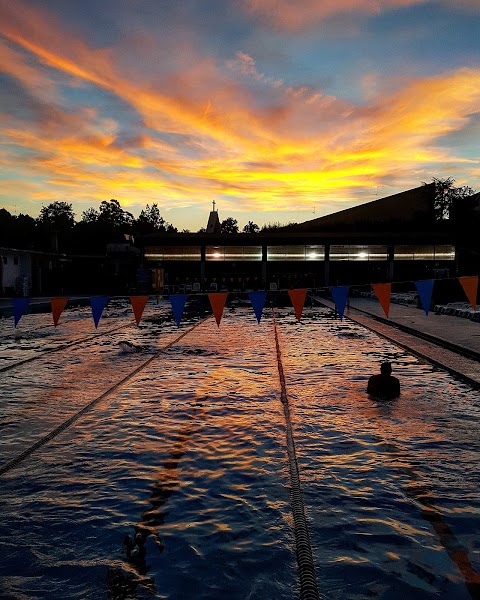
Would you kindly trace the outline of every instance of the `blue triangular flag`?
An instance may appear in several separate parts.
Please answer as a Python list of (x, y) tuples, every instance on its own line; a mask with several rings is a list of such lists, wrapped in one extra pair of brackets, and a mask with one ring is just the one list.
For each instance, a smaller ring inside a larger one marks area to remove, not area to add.
[(340, 318), (342, 321), (347, 299), (349, 291), (349, 286), (338, 286), (336, 287), (330, 287), (330, 292), (332, 296)]
[(16, 327), (19, 321), (25, 312), (30, 302), (30, 298), (26, 297), (20, 298), (13, 298), (14, 318), (14, 327)]
[(258, 322), (259, 324), (261, 319), (263, 310), (266, 300), (266, 291), (257, 291), (255, 292), (249, 292), (248, 295)]
[(418, 292), (422, 306), (424, 310), (426, 315), (428, 316), (429, 309), (433, 290), (434, 280), (430, 279), (431, 280), (426, 280), (418, 281), (414, 282)]
[(109, 301), (109, 297), (103, 296), (95, 296), (90, 298), (90, 301), (95, 328), (97, 328), (104, 309)]
[(188, 296), (187, 294), (177, 294), (171, 295), (169, 297), (172, 309), (177, 326), (179, 326), (182, 318), (184, 309)]

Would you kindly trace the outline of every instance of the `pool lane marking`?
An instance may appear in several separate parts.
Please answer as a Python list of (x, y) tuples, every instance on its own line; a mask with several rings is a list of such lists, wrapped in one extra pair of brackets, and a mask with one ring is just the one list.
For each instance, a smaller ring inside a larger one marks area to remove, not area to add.
[(317, 583), (313, 558), (304, 505), (292, 428), (288, 398), (282, 362), (277, 326), (274, 309), (272, 309), (274, 331), (275, 337), (277, 363), (281, 387), (281, 401), (283, 406), (286, 426), (287, 442), (287, 449), (291, 484), (290, 495), (292, 512), (294, 520), (294, 531), (296, 547), (296, 555), (299, 572), (300, 584), (300, 600), (319, 600), (320, 596)]
[(210, 315), (198, 322), (186, 331), (158, 351), (146, 361), (118, 382), (112, 386), (105, 392), (90, 402), (72, 416), (36, 442), (16, 457), (0, 468), (0, 476), (1, 476), (18, 466), (22, 462), (40, 448), (49, 442), (63, 432), (97, 404), (121, 387), (146, 367), (154, 360), (209, 318)]
[(98, 337), (112, 333), (121, 329), (132, 326), (132, 323), (128, 323), (121, 326), (103, 332), (77, 339), (52, 349), (47, 350), (35, 355), (35, 356), (28, 358), (11, 365), (0, 368), (0, 373), (2, 373), (19, 367), (36, 360), (42, 358), (46, 355), (63, 350), (72, 346), (80, 344), (87, 341), (96, 339)]

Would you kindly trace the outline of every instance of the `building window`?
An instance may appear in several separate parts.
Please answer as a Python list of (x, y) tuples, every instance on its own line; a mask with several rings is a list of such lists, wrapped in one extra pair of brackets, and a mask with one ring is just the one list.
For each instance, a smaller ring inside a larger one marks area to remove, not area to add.
[(234, 262), (249, 261), (262, 261), (262, 250), (261, 246), (249, 246), (245, 247), (241, 246), (207, 246), (205, 255), (207, 261), (230, 261)]
[(438, 260), (442, 260), (455, 261), (455, 247), (450, 245), (440, 245), (435, 247), (435, 260), (440, 261)]
[(325, 247), (322, 245), (306, 245), (305, 247), (306, 261), (323, 261), (325, 258)]
[(8, 257), (4, 256), (3, 259), (3, 264), (6, 265), (8, 264)]
[(19, 263), (19, 261), (18, 256), (14, 256), (13, 262), (14, 260), (14, 265), (18, 265)]
[(201, 253), (200, 246), (188, 246), (186, 247), (166, 246), (164, 247), (147, 247), (145, 250), (145, 258), (150, 261), (201, 261)]
[(225, 248), (222, 246), (206, 246), (205, 256), (207, 261), (225, 261)]
[(332, 245), (330, 249), (330, 261), (386, 261), (388, 258), (388, 247), (385, 245)]
[(437, 246), (429, 245), (413, 245), (405, 246), (401, 245), (394, 248), (394, 260), (434, 261), (433, 260), (451, 261), (455, 260), (455, 247), (451, 245), (441, 245)]
[(330, 250), (330, 261), (349, 261), (349, 245), (331, 245)]
[(288, 245), (290, 246), (267, 246), (267, 260), (271, 262), (284, 261), (307, 261), (324, 260), (324, 246)]

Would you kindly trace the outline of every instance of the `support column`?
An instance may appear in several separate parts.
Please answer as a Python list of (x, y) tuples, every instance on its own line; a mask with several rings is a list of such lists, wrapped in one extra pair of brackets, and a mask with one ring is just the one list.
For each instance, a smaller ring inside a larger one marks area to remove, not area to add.
[(262, 246), (262, 270), (261, 277), (263, 286), (266, 288), (267, 284), (267, 246)]
[(388, 245), (388, 271), (387, 276), (389, 281), (393, 281), (394, 273), (394, 246), (390, 245), (389, 247)]
[(203, 244), (201, 247), (200, 274), (200, 279), (201, 285), (202, 287), (206, 276), (206, 248)]
[(328, 287), (329, 286), (330, 270), (330, 244), (326, 244), (325, 247), (324, 269), (324, 285)]

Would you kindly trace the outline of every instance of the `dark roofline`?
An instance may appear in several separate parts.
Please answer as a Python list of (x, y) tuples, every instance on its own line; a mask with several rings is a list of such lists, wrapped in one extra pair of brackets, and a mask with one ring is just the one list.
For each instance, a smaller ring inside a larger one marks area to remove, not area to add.
[(292, 245), (299, 244), (324, 245), (325, 243), (336, 244), (346, 244), (350, 243), (365, 244), (371, 243), (383, 245), (409, 243), (453, 243), (453, 237), (449, 232), (441, 231), (353, 231), (325, 231), (321, 232), (307, 231), (277, 231), (252, 234), (241, 233), (221, 234), (191, 233), (173, 233), (151, 234), (137, 238), (137, 244), (142, 247), (165, 246), (231, 246)]
[(25, 254), (41, 255), (46, 256), (60, 258), (66, 258), (67, 255), (63, 253), (48, 252), (32, 250), (28, 249), (20, 249), (5, 247), (0, 247), (0, 253), (3, 251), (20, 253)]

